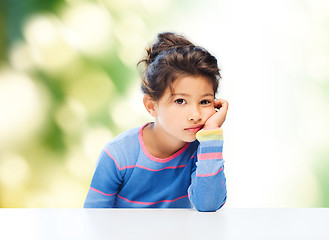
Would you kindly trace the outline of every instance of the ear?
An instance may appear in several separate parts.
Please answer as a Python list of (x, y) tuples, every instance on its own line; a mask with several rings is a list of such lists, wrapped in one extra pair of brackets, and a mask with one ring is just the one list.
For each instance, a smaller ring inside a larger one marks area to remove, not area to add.
[(145, 94), (143, 98), (143, 102), (146, 109), (152, 117), (156, 117), (157, 116), (156, 105), (156, 101), (147, 94)]

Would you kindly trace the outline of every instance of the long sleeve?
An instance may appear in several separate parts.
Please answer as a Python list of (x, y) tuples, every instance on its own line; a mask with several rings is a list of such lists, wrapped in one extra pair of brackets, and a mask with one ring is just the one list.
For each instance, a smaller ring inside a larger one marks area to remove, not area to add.
[(86, 199), (84, 204), (84, 208), (110, 208), (114, 207), (115, 203), (116, 195), (119, 190), (122, 180), (121, 174), (116, 162), (111, 154), (108, 149), (104, 148), (99, 157), (97, 163), (96, 167)]
[(223, 132), (221, 128), (217, 128), (209, 130), (202, 129), (196, 134), (196, 138), (200, 143), (197, 150), (197, 161), (192, 171), (191, 180), (191, 184), (188, 190), (189, 197), (195, 208), (199, 211), (215, 211), (222, 207), (225, 203), (227, 194), (226, 185), (226, 179), (224, 173), (224, 161), (222, 157), (223, 141)]

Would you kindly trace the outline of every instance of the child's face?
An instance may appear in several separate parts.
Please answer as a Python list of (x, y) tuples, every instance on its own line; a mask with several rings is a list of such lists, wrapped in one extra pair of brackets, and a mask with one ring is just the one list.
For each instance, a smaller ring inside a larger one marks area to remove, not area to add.
[(215, 113), (213, 87), (210, 81), (204, 76), (185, 76), (174, 81), (172, 85), (173, 93), (168, 86), (162, 97), (156, 102), (156, 114), (155, 121), (157, 126), (161, 128), (168, 139), (173, 138), (172, 140), (187, 142), (191, 142), (196, 139), (195, 135), (203, 126), (208, 118)]

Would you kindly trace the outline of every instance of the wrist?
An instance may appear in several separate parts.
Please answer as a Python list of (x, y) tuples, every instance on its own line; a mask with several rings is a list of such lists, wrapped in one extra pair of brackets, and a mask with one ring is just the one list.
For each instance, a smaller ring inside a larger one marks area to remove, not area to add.
[(200, 141), (215, 140), (223, 140), (223, 129), (218, 127), (213, 128), (215, 129), (202, 129), (196, 133), (196, 138), (200, 143)]

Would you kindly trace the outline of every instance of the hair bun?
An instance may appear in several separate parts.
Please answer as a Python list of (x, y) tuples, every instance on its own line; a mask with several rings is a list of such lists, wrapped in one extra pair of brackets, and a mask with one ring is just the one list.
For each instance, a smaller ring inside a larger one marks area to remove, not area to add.
[(180, 35), (170, 32), (166, 32), (158, 34), (157, 39), (157, 40), (152, 46), (147, 49), (146, 48), (147, 54), (146, 58), (141, 61), (144, 62), (148, 65), (152, 63), (161, 52), (165, 51), (169, 51), (176, 48), (183, 47), (194, 46), (193, 44), (184, 37)]
[(158, 34), (158, 35), (155, 43), (147, 49), (147, 56), (136, 65), (138, 65), (143, 62), (144, 68), (142, 72), (142, 84), (141, 88), (144, 94), (148, 94), (153, 100), (159, 100), (162, 96), (168, 87), (172, 90), (172, 83), (181, 76), (191, 75), (192, 76), (203, 76), (211, 81), (214, 93), (216, 94), (220, 78), (221, 78), (216, 58), (205, 49), (201, 47), (196, 46), (184, 37), (170, 32), (166, 32)]

